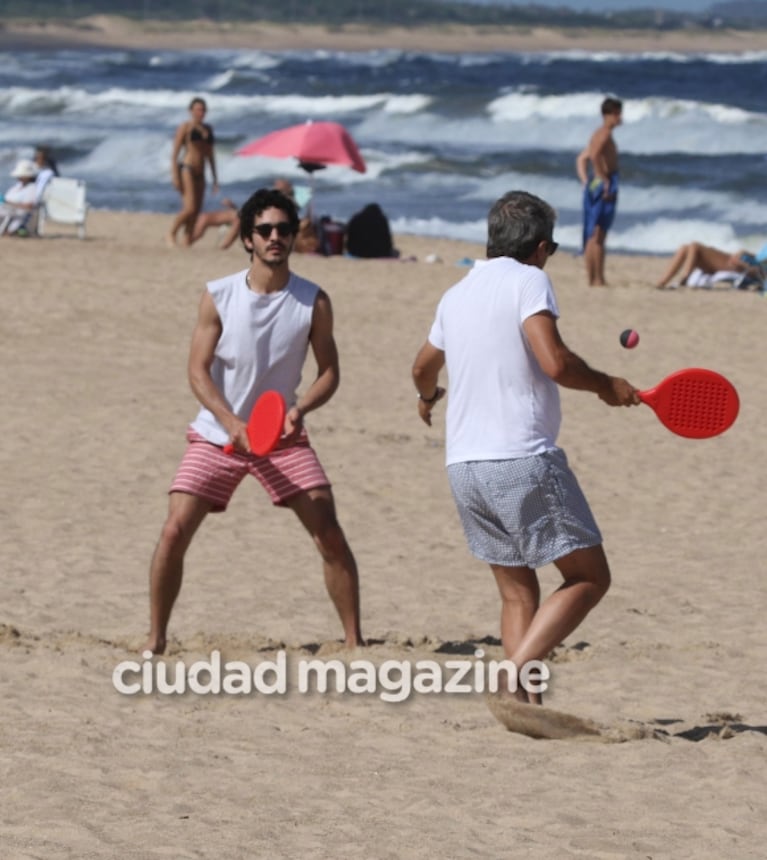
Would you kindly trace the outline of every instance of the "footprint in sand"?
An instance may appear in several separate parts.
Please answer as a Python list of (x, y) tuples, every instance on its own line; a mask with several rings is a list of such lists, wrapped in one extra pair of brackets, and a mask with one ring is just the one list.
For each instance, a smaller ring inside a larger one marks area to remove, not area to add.
[(604, 726), (590, 720), (542, 706), (521, 703), (507, 695), (492, 694), (486, 697), (487, 704), (494, 717), (510, 731), (538, 739), (568, 739), (587, 740), (605, 743), (617, 743), (648, 738), (667, 740), (665, 733), (641, 724), (634, 726)]

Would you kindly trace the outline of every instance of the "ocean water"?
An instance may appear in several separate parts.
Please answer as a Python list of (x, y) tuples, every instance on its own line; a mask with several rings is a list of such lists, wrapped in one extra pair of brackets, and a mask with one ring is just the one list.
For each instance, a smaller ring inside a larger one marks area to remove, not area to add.
[[(614, 134), (622, 157), (619, 211), (607, 245), (613, 251), (665, 255), (692, 238), (724, 248), (760, 247), (767, 239), (767, 52), (737, 54), (609, 53), (582, 52), (447, 54), (385, 50), (357, 53), (242, 50), (162, 51), (84, 49), (74, 50), (0, 52), (0, 175), (8, 175), (17, 157), (28, 156), (37, 142), (53, 145), (62, 174), (86, 179), (90, 203), (97, 208), (173, 213), (179, 200), (168, 179), (172, 136), (193, 95), (205, 97), (217, 138), (216, 154), (223, 194), (240, 203), (255, 188), (283, 175), (305, 186), (310, 180), (294, 161), (235, 156), (238, 147), (275, 129), (312, 119), (343, 122), (358, 144), (369, 169), (363, 174), (338, 166), (314, 174), (315, 213), (345, 219), (369, 202), (380, 203), (396, 232), (484, 241), (487, 209), (504, 192), (519, 187), (545, 197), (558, 211), (556, 237), (565, 248), (580, 249), (581, 190), (574, 171), (574, 159), (600, 121), (599, 103), (608, 92), (624, 99), (624, 123)], [(209, 195), (205, 207), (214, 208), (217, 200)]]

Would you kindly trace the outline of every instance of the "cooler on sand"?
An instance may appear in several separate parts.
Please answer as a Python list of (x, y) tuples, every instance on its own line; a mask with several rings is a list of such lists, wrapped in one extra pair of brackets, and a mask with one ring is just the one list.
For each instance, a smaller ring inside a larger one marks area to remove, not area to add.
[(322, 233), (321, 244), (322, 251), (326, 256), (335, 255), (342, 255), (344, 251), (345, 225), (337, 222), (329, 221), (323, 221), (321, 224)]

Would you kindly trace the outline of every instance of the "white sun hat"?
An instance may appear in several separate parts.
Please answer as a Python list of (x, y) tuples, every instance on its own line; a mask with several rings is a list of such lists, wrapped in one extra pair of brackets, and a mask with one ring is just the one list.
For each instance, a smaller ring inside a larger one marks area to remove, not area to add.
[(14, 178), (36, 177), (39, 171), (37, 165), (32, 161), (28, 159), (22, 159), (18, 161), (10, 175)]

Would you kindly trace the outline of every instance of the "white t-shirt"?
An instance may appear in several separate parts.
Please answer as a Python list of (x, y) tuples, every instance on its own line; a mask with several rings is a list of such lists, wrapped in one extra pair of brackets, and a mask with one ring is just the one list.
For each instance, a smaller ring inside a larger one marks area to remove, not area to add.
[(27, 205), (37, 203), (35, 183), (26, 183), (18, 182), (5, 192), (5, 202), (13, 204), (24, 204)]
[(18, 204), (36, 204), (34, 183), (24, 183), (18, 182), (7, 191), (4, 196), (4, 202), (0, 203), (0, 233), (15, 234), (19, 229), (27, 224), (32, 214), (32, 208), (22, 207)]
[(543, 270), (506, 257), (477, 261), (467, 276), (447, 292), (440, 301), (429, 337), (431, 345), (445, 352), (449, 391), (446, 419), (447, 463), (527, 457), (554, 448), (560, 425), (561, 413), (558, 387), (542, 370), (529, 345), (522, 323), (537, 312), (548, 311), (558, 318), (559, 313), (551, 282)]

